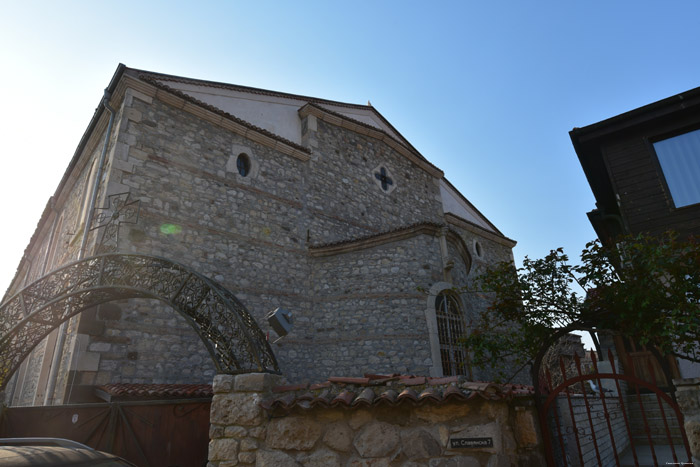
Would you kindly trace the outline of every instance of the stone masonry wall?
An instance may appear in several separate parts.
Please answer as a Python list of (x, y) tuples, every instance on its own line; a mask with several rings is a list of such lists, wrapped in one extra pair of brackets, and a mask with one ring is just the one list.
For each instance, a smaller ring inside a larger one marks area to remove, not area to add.
[[(418, 288), (425, 288), (442, 276), (438, 239), (427, 235), (420, 235), (405, 240), (327, 257), (316, 258), (312, 264), (312, 282), (313, 303), (307, 320), (297, 323), (298, 327), (290, 338), (280, 346), (280, 350), (293, 346), (298, 348), (295, 362), (290, 358), (285, 367), (290, 380), (298, 380), (302, 377), (317, 379), (337, 374), (361, 374), (371, 372), (391, 372), (427, 374), (432, 363), (424, 313), (426, 297)], [(309, 374), (309, 367), (314, 367), (314, 374)], [(278, 355), (285, 355), (275, 349)]]
[(689, 443), (694, 465), (700, 465), (700, 378), (690, 378), (686, 379), (678, 379), (673, 381), (677, 390), (676, 395), (678, 402), (684, 417), (684, 427)]
[[(118, 107), (97, 207), (106, 207), (108, 196), (124, 192), (141, 203), (137, 224), (121, 224), (116, 251), (161, 256), (181, 263), (218, 282), (235, 294), (267, 333), (266, 314), (279, 306), (291, 310), (294, 317), (294, 331), (272, 347), (285, 374), (293, 381), (317, 380), (335, 374), (363, 373), (369, 371), (427, 373), (433, 365), (425, 315), (426, 297), (417, 290), (445, 280), (442, 253), (437, 236), (421, 235), (321, 258), (310, 255), (310, 248), (399, 229), (420, 222), (445, 223), (436, 172), (427, 172), (383, 142), (315, 118), (313, 125), (304, 118), (302, 141), (308, 142), (310, 160), (299, 159), (225, 129), (200, 116), (128, 87)], [(195, 332), (169, 306), (157, 301), (138, 300), (100, 306), (72, 321), (59, 377), (58, 396), (72, 392), (68, 385), (90, 385), (111, 382), (144, 382), (193, 383), (210, 381), (213, 370), (209, 356)], [(59, 201), (64, 214), (58, 263), (75, 258), (84, 226), (84, 201), (94, 160), (99, 156), (104, 128), (99, 125)], [(503, 256), (510, 249), (489, 240), (488, 235), (481, 240), (485, 253), (483, 265)], [(236, 159), (242, 153), (249, 158), (252, 167), (247, 177), (238, 173)], [(478, 267), (467, 273), (465, 265), (456, 265), (455, 277), (460, 283), (470, 281)], [(379, 186), (376, 175), (383, 166), (391, 180), (390, 191)], [(473, 230), (459, 230), (468, 248), (473, 249)], [(100, 234), (99, 228), (90, 235), (89, 256)], [(465, 299), (468, 309), (484, 306), (474, 297)], [(49, 236), (45, 233), (33, 256), (44, 247)]]
[[(529, 397), (492, 401), (478, 397), (464, 401), (448, 400), (438, 405), (429, 403), (418, 405), (406, 403), (395, 406), (374, 406), (358, 409), (329, 408), (298, 409), (282, 414), (265, 412), (260, 405), (263, 400), (272, 396), (271, 390), (282, 378), (266, 374), (247, 374), (235, 376), (220, 375), (215, 378), (211, 414), (209, 467), (224, 467), (237, 465), (329, 467), (338, 466), (446, 466), (450, 465), (477, 466), (544, 465), (534, 408)], [(452, 447), (473, 438), (492, 440), (492, 447)]]
[[(306, 247), (395, 229), (420, 221), (440, 222), (442, 214), (437, 181), (383, 143), (319, 120), (313, 157), (304, 162), (247, 139), (151, 97), (130, 90), (125, 97), (117, 149), (110, 160), (110, 183), (129, 191), (132, 200), (141, 200), (139, 223), (121, 226), (119, 251), (153, 254), (178, 261), (217, 281), (233, 292), (252, 314), (265, 332), (269, 331), (264, 315), (279, 306), (293, 311), (294, 332), (272, 347), (284, 372), (294, 381), (319, 379), (335, 373), (361, 373), (367, 371), (425, 372), (432, 365), (424, 315), (425, 299), (417, 290), (442, 278), (440, 250), (434, 237), (422, 236), (362, 251), (318, 259), (311, 258)], [(146, 306), (120, 304), (122, 317), (106, 319), (104, 333), (93, 336), (86, 349), (99, 359), (98, 368), (81, 373), (78, 379), (85, 384), (105, 381), (142, 381), (160, 373), (168, 361), (176, 362), (168, 368), (185, 372), (158, 377), (168, 382), (206, 382), (210, 370), (198, 371), (198, 362), (210, 360), (194, 331), (188, 334), (186, 323), (173, 320), (173, 309), (155, 302)], [(157, 368), (139, 362), (156, 342), (148, 323), (158, 323), (162, 337), (169, 332), (179, 337), (178, 344), (164, 350), (152, 348), (150, 352), (163, 360)], [(383, 163), (391, 172), (396, 188), (388, 195), (374, 181), (374, 169)], [(251, 174), (243, 178), (236, 169), (236, 159), (241, 152), (249, 156), (252, 165)], [(180, 355), (176, 349), (191, 349), (198, 356)]]
[[(313, 244), (327, 243), (351, 239), (358, 236), (357, 228), (361, 228), (366, 233), (384, 232), (420, 222), (442, 222), (442, 205), (439, 193), (438, 180), (415, 166), (404, 157), (385, 144), (357, 133), (319, 120), (315, 136), (319, 145), (314, 150), (314, 156), (309, 162), (308, 188), (306, 195), (306, 203), (311, 215), (310, 221)], [(385, 168), (391, 176), (393, 191), (385, 192), (376, 182), (375, 174), (380, 166)]]

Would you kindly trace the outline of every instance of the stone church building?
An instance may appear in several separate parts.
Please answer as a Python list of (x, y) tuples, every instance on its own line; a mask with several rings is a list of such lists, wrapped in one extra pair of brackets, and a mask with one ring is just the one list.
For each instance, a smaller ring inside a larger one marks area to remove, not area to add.
[[(470, 368), (468, 355), (458, 344), (474, 313), (488, 305), (482, 296), (454, 293), (451, 289), (466, 286), (489, 264), (511, 259), (514, 241), (505, 236), (481, 213), (373, 107), (138, 70), (119, 65), (53, 197), (49, 201), (3, 301), (7, 301), (37, 279), (79, 259), (110, 252), (158, 256), (182, 264), (228, 289), (245, 306), (269, 339), (281, 371), (290, 382), (320, 381), (334, 375), (357, 376), (367, 373), (394, 373), (436, 376), (462, 374), (476, 381), (490, 378)], [(36, 405), (88, 401), (94, 386), (110, 383), (211, 383), (216, 371), (206, 346), (184, 317), (152, 297), (114, 301), (88, 309), (54, 330), (24, 359), (5, 389), (8, 405)], [(292, 312), (293, 328), (280, 340), (265, 317), (277, 307)]]

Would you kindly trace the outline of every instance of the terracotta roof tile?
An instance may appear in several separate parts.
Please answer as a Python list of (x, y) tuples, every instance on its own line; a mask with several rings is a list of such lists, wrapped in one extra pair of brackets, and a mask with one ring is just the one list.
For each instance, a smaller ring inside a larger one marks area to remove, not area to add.
[(426, 384), (426, 380), (427, 381), (425, 377), (413, 377), (415, 378), (402, 379), (400, 380), (402, 384), (406, 385), (407, 386), (422, 385)]
[(330, 387), (333, 384), (329, 381), (326, 381), (326, 382), (314, 384), (310, 385), (309, 388), (311, 390), (316, 390)]
[(95, 386), (95, 394), (99, 397), (107, 401), (120, 400), (147, 400), (170, 399), (209, 398), (213, 396), (212, 386), (207, 384), (141, 384), (118, 383)]
[(349, 384), (364, 385), (368, 384), (370, 380), (369, 378), (337, 377), (328, 377), (328, 381), (332, 383), (340, 383)]
[(399, 402), (403, 402), (405, 400), (409, 400), (413, 402), (418, 402), (418, 393), (413, 389), (409, 387), (403, 390), (397, 397), (397, 401)]
[(333, 406), (341, 405), (350, 406), (355, 397), (355, 393), (347, 390), (344, 390), (332, 399), (331, 404)]
[(442, 404), (448, 401), (469, 401), (476, 398), (491, 400), (499, 400), (531, 395), (535, 392), (531, 386), (468, 381), (464, 376), (453, 376), (441, 378), (434, 378), (422, 376), (393, 374), (389, 375), (365, 374), (363, 378), (341, 377), (331, 377), (325, 382), (309, 385), (281, 386), (273, 389), (277, 395), (264, 400), (259, 405), (266, 410), (280, 410), (289, 411), (295, 408), (305, 410), (317, 407), (339, 407), (353, 410), (362, 407), (396, 406), (407, 403), (415, 405), (432, 404)]
[(354, 406), (361, 404), (368, 406), (372, 404), (376, 397), (375, 393), (372, 389), (368, 387), (361, 392), (355, 399), (351, 404)]
[(298, 384), (294, 385), (277, 386), (272, 389), (273, 392), (281, 392), (294, 391), (299, 390), (306, 389), (310, 386), (307, 384)]

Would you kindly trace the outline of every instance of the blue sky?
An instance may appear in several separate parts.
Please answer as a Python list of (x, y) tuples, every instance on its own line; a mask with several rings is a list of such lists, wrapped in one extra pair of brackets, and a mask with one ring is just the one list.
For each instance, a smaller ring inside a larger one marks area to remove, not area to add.
[(0, 116), (0, 219), (0, 294), (5, 292), (47, 200), (53, 193), (115, 69), (120, 62), (135, 68), (364, 104), (369, 101), (506, 235), (518, 241), (514, 256), (519, 264), (525, 254), (537, 258), (562, 245), (572, 257), (595, 235), (585, 216), (594, 206), (594, 200), (569, 139), (567, 132), (700, 85), (699, 1), (501, 1), (421, 2), (407, 1), (305, 2), (301, 1), (217, 2), (124, 2), (7, 2), (0, 18), (0, 84), (3, 94)]

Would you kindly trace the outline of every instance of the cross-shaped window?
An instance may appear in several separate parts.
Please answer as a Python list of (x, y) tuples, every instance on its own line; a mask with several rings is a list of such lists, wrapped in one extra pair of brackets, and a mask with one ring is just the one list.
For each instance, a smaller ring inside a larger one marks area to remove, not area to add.
[(389, 176), (386, 171), (387, 170), (383, 167), (382, 166), (379, 172), (374, 174), (377, 180), (381, 181), (381, 186), (384, 191), (388, 190), (390, 185), (393, 185), (393, 181)]

